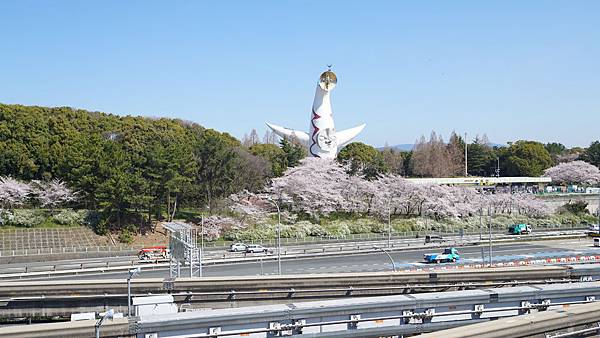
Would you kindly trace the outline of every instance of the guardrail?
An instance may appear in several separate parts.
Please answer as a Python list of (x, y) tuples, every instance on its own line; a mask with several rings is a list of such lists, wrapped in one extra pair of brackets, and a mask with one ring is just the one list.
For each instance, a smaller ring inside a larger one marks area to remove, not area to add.
[(263, 333), (267, 337), (294, 335), (301, 337), (322, 337), (339, 336), (341, 332), (346, 337), (368, 337), (387, 332), (393, 328), (396, 335), (433, 331), (434, 325), (438, 329), (446, 325), (458, 325), (471, 322), (525, 314), (579, 304), (590, 303), (600, 297), (600, 283), (565, 284), (514, 287), (507, 289), (490, 289), (433, 293), (410, 296), (401, 296), (372, 297), (344, 300), (335, 300), (251, 307), (221, 310), (211, 310), (155, 316), (141, 316), (135, 327), (135, 333), (144, 335), (157, 333), (162, 337), (175, 337), (193, 331), (196, 337), (241, 337), (256, 333)]
[[(438, 337), (453, 338), (477, 338), (482, 337), (493, 338), (516, 337), (542, 335), (548, 338), (573, 337), (587, 336), (594, 333), (600, 336), (600, 327), (597, 322), (600, 322), (600, 302), (592, 302), (592, 303), (567, 306), (562, 307), (559, 311), (549, 311), (522, 316), (514, 318), (499, 319), (490, 323), (482, 323), (463, 326), (459, 328), (455, 328), (422, 335), (418, 337), (425, 338), (434, 338)], [(562, 332), (567, 328), (569, 332)]]
[[(600, 282), (530, 286), (430, 293), (409, 296), (401, 295), (307, 302), (299, 302), (282, 305), (256, 306), (215, 310), (189, 311), (181, 313), (143, 316), (114, 321), (114, 331), (104, 331), (114, 335), (131, 335), (146, 336), (154, 334), (161, 337), (185, 336), (193, 332), (195, 337), (245, 337), (252, 334), (268, 338), (292, 335), (296, 337), (374, 337), (389, 334), (401, 335), (432, 331), (500, 318), (552, 311), (556, 309), (570, 309), (579, 304), (595, 304), (596, 299), (600, 299)], [(89, 335), (89, 328), (93, 328), (94, 321), (86, 321), (4, 327), (0, 328), (0, 335), (38, 337), (43, 331), (48, 335), (69, 337), (79, 335)], [(557, 321), (545, 325), (557, 325)], [(129, 332), (123, 332), (126, 324)]]
[[(103, 254), (126, 255), (134, 255), (145, 246), (141, 245), (131, 246), (119, 245), (117, 246), (106, 246), (80, 247), (74, 246), (54, 248), (18, 249), (10, 250), (0, 250), (0, 258), (5, 257), (11, 257), (39, 255), (80, 254)], [(363, 234), (353, 234), (346, 236), (332, 236), (316, 237), (294, 238), (282, 238), (281, 242), (283, 246), (295, 245), (316, 244), (347, 242), (374, 241), (387, 241), (388, 234), (366, 233)], [(435, 235), (440, 235), (446, 237), (460, 237), (459, 228), (451, 232), (427, 231), (422, 231), (394, 232), (391, 237), (393, 240), (417, 238), (423, 238), (426, 234)], [(535, 229), (533, 234), (538, 233), (557, 231), (582, 230), (587, 230), (586, 226), (578, 225), (576, 226), (549, 226)], [(213, 250), (223, 250), (229, 247), (235, 241), (204, 241), (204, 249), (208, 251)], [(276, 240), (259, 240), (255, 241), (245, 241), (249, 244), (258, 244), (266, 246), (272, 246), (276, 244)], [(463, 236), (478, 236), (481, 231), (477, 228), (463, 229)], [(496, 235), (507, 234), (506, 230), (493, 229), (492, 233)], [(483, 231), (483, 237), (488, 236), (485, 225)]]
[[(63, 276), (68, 275), (87, 275), (125, 271), (139, 267), (146, 270), (164, 269), (170, 265), (164, 260), (157, 260), (153, 263), (149, 262), (144, 263), (137, 260), (106, 262), (56, 264), (45, 266), (4, 267), (5, 273), (0, 274), (0, 280), (7, 280)], [(368, 244), (356, 244), (337, 246), (325, 246), (320, 248), (300, 249), (282, 249), (282, 259), (292, 259), (341, 255), (378, 253), (383, 242), (373, 242)], [(238, 254), (229, 254), (215, 255), (211, 258), (204, 258), (202, 263), (204, 266), (222, 264), (242, 263), (272, 261), (278, 259), (272, 250), (269, 255), (257, 254), (249, 254), (242, 257)], [(452, 242), (434, 243), (417, 248), (409, 243), (392, 243), (388, 251), (418, 250), (424, 248), (433, 248), (450, 245), (459, 247), (483, 244), (488, 244), (485, 240), (480, 243), (476, 241), (471, 241), (467, 243)], [(583, 237), (585, 234), (557, 235), (550, 235), (538, 234), (525, 236), (513, 236), (506, 238), (492, 240), (493, 243), (507, 243), (521, 241)], [(577, 261), (567, 260), (562, 263), (572, 263)], [(481, 263), (478, 267), (486, 265)], [(215, 258), (220, 256), (224, 258)], [(592, 260), (596, 260), (595, 256)]]
[[(349, 298), (458, 290), (466, 290), (482, 288), (565, 283), (586, 281), (590, 282), (600, 280), (600, 264), (593, 265), (547, 266), (516, 268), (496, 268), (464, 270), (451, 270), (434, 272), (422, 271), (395, 273), (352, 273), (321, 275), (250, 277), (218, 277), (198, 279), (184, 278), (173, 280), (165, 280), (157, 278), (132, 280), (132, 292), (134, 296), (154, 295), (167, 293), (174, 296), (176, 302), (190, 309), (199, 307), (226, 308), (244, 305), (268, 304), (298, 300)], [(73, 312), (90, 312), (111, 307), (121, 311), (125, 311), (127, 296), (127, 284), (125, 280), (74, 280), (70, 281), (51, 281), (5, 282), (0, 285), (0, 318), (21, 317), (67, 316)]]

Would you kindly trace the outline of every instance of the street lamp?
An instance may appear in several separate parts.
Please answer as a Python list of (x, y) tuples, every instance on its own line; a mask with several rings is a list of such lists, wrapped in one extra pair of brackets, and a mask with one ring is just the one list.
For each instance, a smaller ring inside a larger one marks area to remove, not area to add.
[(129, 270), (128, 273), (127, 283), (128, 299), (128, 316), (131, 316), (131, 279), (135, 276), (139, 275), (141, 273), (141, 269), (142, 268), (138, 267), (135, 269)]
[(489, 262), (491, 268), (493, 262), (492, 249), (492, 213), (491, 204), (488, 208), (489, 222)]
[(391, 246), (391, 207), (391, 196), (388, 200), (388, 236), (387, 247), (390, 248)]
[(392, 267), (393, 272), (397, 272), (396, 271), (395, 263), (392, 257), (388, 252), (388, 251), (378, 246), (373, 246), (374, 249), (381, 251), (386, 254), (390, 261), (391, 261)]
[(96, 322), (95, 327), (95, 337), (98, 338), (100, 337), (100, 326), (104, 323), (105, 319), (110, 318), (111, 320), (114, 316), (114, 310), (112, 309), (110, 309)]
[(275, 202), (271, 199), (270, 198), (267, 200), (277, 208), (278, 215), (277, 232), (277, 255), (278, 271), (278, 275), (281, 275), (282, 270), (281, 267), (281, 240), (280, 236), (281, 228), (281, 216), (279, 204)]

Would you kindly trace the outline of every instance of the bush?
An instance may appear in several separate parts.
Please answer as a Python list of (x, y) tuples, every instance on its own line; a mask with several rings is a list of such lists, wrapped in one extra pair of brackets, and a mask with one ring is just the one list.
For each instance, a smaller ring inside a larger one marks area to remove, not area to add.
[(88, 219), (90, 213), (86, 210), (77, 210), (77, 211), (70, 209), (62, 209), (59, 213), (52, 216), (53, 220), (57, 223), (61, 225), (82, 225), (86, 224), (86, 220)]
[(322, 226), (325, 231), (327, 236), (336, 237), (345, 237), (349, 235), (351, 233), (349, 228), (347, 224), (340, 222), (331, 222), (333, 223), (329, 223)]
[(355, 234), (368, 233), (372, 231), (372, 224), (376, 222), (366, 218), (358, 218), (360, 219), (351, 220), (347, 221), (347, 225), (351, 234)]
[(12, 217), (9, 216), (7, 224), (16, 226), (27, 227), (34, 227), (39, 225), (45, 222), (47, 218), (44, 211), (40, 209), (16, 209), (12, 211)]
[(133, 243), (135, 234), (137, 233), (137, 229), (135, 225), (130, 224), (124, 227), (119, 235), (118, 240), (123, 243), (129, 244)]
[(563, 205), (562, 208), (564, 211), (569, 212), (575, 214), (579, 214), (588, 213), (587, 209), (588, 203), (584, 201), (580, 200), (575, 202), (570, 202)]

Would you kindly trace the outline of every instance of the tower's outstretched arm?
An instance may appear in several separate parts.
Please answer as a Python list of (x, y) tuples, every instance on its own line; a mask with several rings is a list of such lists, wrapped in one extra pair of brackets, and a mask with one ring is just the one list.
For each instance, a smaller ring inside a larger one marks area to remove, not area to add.
[(272, 124), (268, 123), (265, 124), (274, 132), (281, 137), (288, 138), (295, 138), (304, 143), (307, 144), (309, 139), (309, 135), (306, 132), (295, 130), (290, 129)]
[(355, 137), (365, 128), (366, 124), (363, 124), (356, 127), (336, 132), (336, 136), (338, 144), (339, 149), (348, 143)]

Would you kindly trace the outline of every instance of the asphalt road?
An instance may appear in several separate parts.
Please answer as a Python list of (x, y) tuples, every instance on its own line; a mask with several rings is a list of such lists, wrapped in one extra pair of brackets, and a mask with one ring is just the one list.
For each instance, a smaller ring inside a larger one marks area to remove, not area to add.
[[(369, 254), (347, 255), (282, 260), (282, 274), (300, 274), (342, 272), (359, 272), (392, 270), (392, 265), (385, 253), (373, 253)], [(576, 239), (530, 243), (519, 243), (493, 246), (493, 256), (495, 262), (560, 256), (569, 256), (585, 254), (600, 254), (600, 248), (593, 247), (591, 240), (585, 238), (580, 240)], [(239, 263), (208, 266), (203, 267), (204, 276), (272, 275), (277, 273), (277, 261), (266, 261), (265, 262)], [(410, 266), (428, 266), (423, 261), (423, 255), (427, 253), (435, 253), (441, 250), (440, 248), (421, 248), (409, 251), (395, 252), (390, 253), (397, 267), (402, 268)], [(460, 251), (462, 262), (481, 262), (483, 249), (487, 261), (488, 257), (488, 247), (464, 247)], [(127, 273), (122, 271), (117, 273), (106, 273), (99, 275), (91, 275), (54, 278), (64, 280), (73, 278), (82, 279), (95, 279), (124, 278)], [(168, 277), (169, 273), (168, 268), (142, 271), (140, 277)], [(189, 269), (181, 268), (182, 277), (189, 274)]]

